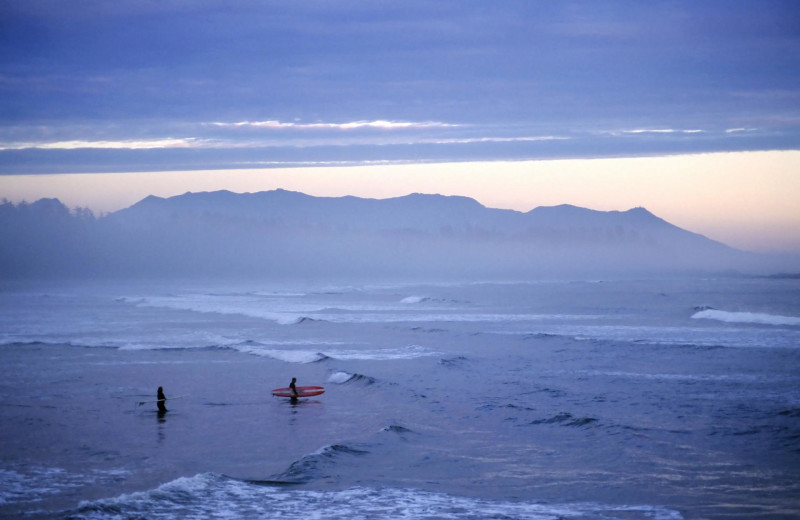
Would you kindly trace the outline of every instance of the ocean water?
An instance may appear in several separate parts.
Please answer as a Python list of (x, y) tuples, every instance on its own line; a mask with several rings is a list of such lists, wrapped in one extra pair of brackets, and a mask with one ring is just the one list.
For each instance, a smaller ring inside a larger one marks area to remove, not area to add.
[[(485, 519), (663, 519), (800, 518), (800, 279), (722, 278), (413, 284), (231, 283), (5, 284), (0, 296), (0, 516), (7, 518), (129, 519), (192, 518), (370, 519), (376, 518)], [(293, 402), (271, 396), (270, 388), (286, 386), (294, 376), (300, 385), (324, 385), (326, 394)], [(165, 388), (168, 412), (160, 415), (153, 402), (158, 385)]]

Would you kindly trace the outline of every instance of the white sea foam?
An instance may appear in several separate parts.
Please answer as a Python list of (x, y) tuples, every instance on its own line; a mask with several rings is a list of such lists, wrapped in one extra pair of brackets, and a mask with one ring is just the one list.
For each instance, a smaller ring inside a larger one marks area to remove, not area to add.
[(166, 296), (140, 298), (135, 300), (137, 306), (229, 315), (237, 315), (269, 320), (282, 324), (296, 324), (303, 318), (305, 313), (313, 312), (319, 310), (318, 306), (303, 304), (298, 302), (290, 303), (284, 298), (265, 298), (254, 295), (231, 295), (198, 294), (194, 295)]
[(87, 474), (78, 474), (69, 472), (61, 468), (45, 467), (31, 467), (27, 466), (15, 469), (0, 469), (0, 505), (20, 503), (34, 503), (42, 501), (45, 496), (60, 494), (67, 490), (91, 484), (111, 482), (124, 478), (130, 473), (126, 470), (111, 469), (107, 470), (94, 470)]
[(461, 312), (438, 312), (434, 313), (424, 312), (392, 312), (361, 312), (329, 314), (322, 312), (314, 315), (315, 319), (333, 323), (429, 323), (446, 322), (463, 323), (503, 323), (551, 321), (589, 320), (605, 318), (605, 316), (570, 315), (534, 314), (473, 313)]
[(411, 345), (402, 347), (378, 349), (341, 349), (331, 348), (321, 345), (319, 349), (312, 350), (304, 349), (285, 349), (265, 348), (259, 345), (237, 345), (235, 349), (241, 352), (259, 356), (271, 358), (290, 363), (310, 363), (320, 361), (329, 358), (341, 360), (375, 360), (379, 361), (394, 360), (404, 360), (436, 355), (440, 353), (418, 345)]
[(19, 335), (9, 336), (0, 334), (0, 345), (38, 343), (56, 345), (60, 344), (84, 347), (115, 348), (134, 351), (138, 350), (219, 349), (231, 349), (246, 353), (271, 357), (270, 351), (281, 350), (275, 347), (312, 347), (316, 348), (342, 345), (342, 342), (309, 339), (289, 340), (280, 340), (260, 339), (256, 341), (244, 341), (240, 338), (229, 337), (201, 331), (176, 332), (171, 331), (164, 332), (148, 331), (140, 336), (132, 337), (118, 336), (71, 336), (60, 338), (47, 335)]
[(438, 355), (439, 353), (418, 345), (410, 345), (402, 347), (379, 349), (369, 349), (359, 350), (355, 349), (347, 350), (328, 350), (324, 351), (325, 355), (333, 359), (348, 360), (391, 360), (412, 359), (429, 356)]
[(266, 357), (290, 363), (298, 363), (302, 364), (320, 361), (326, 358), (326, 355), (317, 351), (303, 350), (291, 350), (269, 349), (242, 346), (237, 348), (239, 351), (263, 357)]
[(128, 300), (136, 306), (228, 315), (236, 315), (272, 321), (284, 325), (293, 325), (309, 319), (337, 323), (387, 323), (410, 322), (508, 322), (554, 320), (595, 319), (604, 316), (582, 315), (493, 313), (466, 312), (462, 306), (437, 306), (435, 312), (422, 312), (415, 304), (433, 301), (429, 296), (409, 296), (395, 303), (363, 301), (308, 301), (294, 297), (262, 297), (255, 294), (219, 294), (189, 294), (176, 296), (152, 296), (144, 298), (132, 298)]
[(255, 296), (272, 297), (291, 298), (295, 298), (304, 297), (308, 294), (304, 292), (277, 292), (257, 291), (253, 291), (251, 294)]
[(429, 300), (429, 298), (422, 296), (409, 296), (407, 297), (402, 299), (400, 303), (409, 304), (415, 304), (423, 302)]
[(730, 323), (747, 323), (768, 325), (791, 326), (800, 326), (800, 317), (776, 315), (764, 313), (742, 312), (733, 312), (711, 309), (707, 309), (696, 313), (691, 317), (695, 319), (707, 319), (720, 321)]
[(551, 336), (568, 338), (580, 341), (621, 341), (629, 343), (676, 346), (719, 347), (754, 348), (794, 348), (800, 345), (800, 331), (781, 329), (758, 329), (743, 327), (725, 327), (647, 326), (631, 326), (615, 324), (607, 325), (546, 324), (535, 328), (528, 328), (524, 331), (515, 330), (507, 331), (486, 331), (502, 335)]
[(258, 485), (213, 474), (201, 474), (190, 478), (180, 478), (150, 491), (126, 494), (115, 498), (81, 503), (74, 518), (95, 519), (106, 518), (113, 513), (115, 517), (143, 517), (161, 519), (180, 517), (189, 518), (275, 518), (294, 519), (323, 518), (331, 520), (361, 518), (435, 518), (456, 520), (479, 518), (514, 518), (528, 520), (581, 519), (648, 518), (656, 520), (682, 520), (682, 515), (677, 511), (656, 505), (608, 505), (593, 503), (552, 504), (528, 502), (515, 502), (463, 497), (413, 489), (356, 487), (335, 491), (289, 490), (271, 486)]
[[(58, 493), (60, 488), (56, 484), (57, 480), (53, 478), (46, 480), (47, 473), (36, 475), (24, 475), (16, 471), (10, 470), (0, 469), (0, 505), (21, 502), (32, 502), (41, 501), (41, 495)], [(53, 469), (48, 472), (52, 475), (55, 472), (66, 473), (62, 470)]]
[(346, 372), (337, 372), (330, 375), (327, 381), (331, 383), (338, 384), (342, 384), (348, 381), (354, 377), (354, 375)]
[(148, 335), (141, 338), (137, 341), (132, 341), (128, 338), (79, 338), (77, 344), (88, 346), (105, 346), (116, 347), (122, 350), (148, 350), (216, 347), (220, 348), (233, 347), (242, 340), (202, 330), (179, 331), (170, 330), (168, 331), (151, 331)]

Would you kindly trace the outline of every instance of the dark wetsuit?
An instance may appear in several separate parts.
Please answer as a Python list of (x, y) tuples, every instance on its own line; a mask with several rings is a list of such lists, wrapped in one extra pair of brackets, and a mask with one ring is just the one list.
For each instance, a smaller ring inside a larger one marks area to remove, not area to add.
[(166, 412), (167, 410), (165, 406), (166, 397), (165, 396), (161, 387), (158, 388), (157, 396), (157, 400), (158, 398), (157, 404), (159, 412)]
[(295, 396), (298, 396), (299, 394), (296, 388), (295, 380), (293, 379), (289, 386), (289, 387)]

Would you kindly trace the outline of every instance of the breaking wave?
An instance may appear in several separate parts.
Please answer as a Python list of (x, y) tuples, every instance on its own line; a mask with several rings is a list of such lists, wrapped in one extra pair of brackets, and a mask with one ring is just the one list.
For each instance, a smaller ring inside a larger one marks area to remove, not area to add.
[(345, 444), (334, 444), (325, 446), (314, 452), (303, 457), (290, 465), (286, 471), (271, 478), (267, 481), (271, 483), (292, 484), (305, 483), (327, 477), (342, 457), (362, 456), (370, 453), (365, 449)]
[(430, 301), (430, 297), (416, 296), (409, 296), (402, 299), (400, 303), (409, 304), (415, 304)]
[(415, 433), (410, 429), (405, 427), (398, 424), (392, 424), (385, 427), (380, 430), (380, 432), (384, 432), (397, 434), (404, 435), (402, 434)]
[(340, 371), (330, 375), (327, 381), (336, 384), (354, 383), (356, 382), (368, 385), (374, 384), (377, 380), (372, 377), (360, 374), (356, 374)]
[(715, 320), (730, 323), (745, 323), (766, 325), (791, 326), (800, 326), (800, 317), (775, 315), (764, 313), (742, 312), (732, 312), (713, 309), (705, 309), (696, 313), (691, 317), (694, 319), (704, 319)]
[[(772, 348), (776, 347), (787, 348), (797, 347), (800, 336), (800, 331), (782, 328), (767, 329), (763, 328), (758, 329), (742, 326), (736, 328), (721, 326), (710, 327), (704, 326), (689, 327), (685, 326), (635, 326), (608, 324), (606, 325), (576, 325), (570, 326), (552, 325), (544, 326), (537, 330), (515, 331), (492, 331), (491, 334), (504, 335), (517, 335), (524, 340), (533, 342), (557, 340), (582, 341), (599, 341), (622, 342), (641, 345), (659, 345), (703, 349), (729, 347), (751, 348), (766, 347)], [(769, 325), (776, 325), (776, 320)], [(792, 321), (797, 318), (787, 318)]]
[(391, 348), (377, 349), (368, 349), (360, 350), (356, 349), (346, 350), (336, 350), (324, 351), (328, 356), (335, 359), (344, 360), (391, 360), (414, 359), (422, 357), (433, 356), (440, 354), (418, 345), (407, 345), (409, 346)]
[(283, 350), (275, 349), (253, 348), (249, 349), (241, 348), (237, 348), (237, 350), (262, 357), (266, 357), (289, 363), (298, 363), (303, 364), (319, 362), (330, 358), (321, 352), (305, 350)]
[[(269, 481), (245, 481), (213, 473), (204, 473), (191, 477), (183, 477), (148, 491), (126, 494), (113, 498), (81, 503), (77, 510), (69, 512), (69, 518), (87, 520), (114, 518), (145, 518), (156, 520), (179, 518), (227, 519), (232, 518), (280, 518), (290, 520), (314, 517), (329, 520), (351, 520), (355, 518), (434, 518), (455, 520), (485, 518), (512, 518), (524, 520), (582, 519), (591, 520), (609, 520), (631, 518), (646, 518), (656, 520), (680, 520), (684, 518), (678, 511), (657, 505), (609, 505), (587, 502), (556, 504), (527, 501), (507, 501), (459, 496), (415, 489), (358, 487), (330, 491), (290, 489)], [(339, 456), (334, 447), (327, 450), (334, 457)]]
[(347, 349), (325, 348), (312, 350), (304, 349), (279, 349), (267, 348), (257, 345), (239, 345), (233, 348), (239, 351), (259, 356), (271, 358), (291, 363), (310, 363), (324, 361), (329, 359), (344, 360), (369, 360), (382, 361), (405, 360), (437, 355), (438, 353), (417, 345), (411, 345), (402, 347), (379, 349)]

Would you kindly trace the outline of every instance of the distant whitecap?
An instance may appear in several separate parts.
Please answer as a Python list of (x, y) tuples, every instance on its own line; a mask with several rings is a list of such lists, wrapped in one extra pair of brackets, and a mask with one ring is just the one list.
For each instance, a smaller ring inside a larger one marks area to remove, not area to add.
[(741, 312), (731, 312), (711, 309), (707, 309), (696, 313), (691, 317), (694, 319), (708, 319), (732, 323), (746, 323), (770, 325), (779, 325), (800, 326), (800, 317), (795, 317), (769, 314), (765, 313)]
[(409, 296), (407, 297), (402, 299), (400, 303), (409, 304), (415, 304), (427, 301), (430, 299), (428, 297), (418, 296)]
[(328, 358), (323, 354), (315, 351), (301, 350), (281, 350), (257, 348), (258, 347), (250, 348), (243, 346), (236, 348), (241, 352), (274, 359), (290, 363), (299, 363), (301, 364), (312, 363), (323, 360)]

